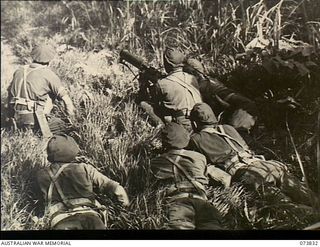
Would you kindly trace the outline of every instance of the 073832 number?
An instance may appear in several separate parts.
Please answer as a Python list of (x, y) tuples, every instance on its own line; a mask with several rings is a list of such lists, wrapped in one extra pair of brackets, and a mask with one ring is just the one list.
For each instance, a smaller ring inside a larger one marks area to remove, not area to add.
[(303, 240), (305, 241), (300, 241), (300, 246), (318, 246), (319, 245), (318, 241), (310, 240), (311, 241)]

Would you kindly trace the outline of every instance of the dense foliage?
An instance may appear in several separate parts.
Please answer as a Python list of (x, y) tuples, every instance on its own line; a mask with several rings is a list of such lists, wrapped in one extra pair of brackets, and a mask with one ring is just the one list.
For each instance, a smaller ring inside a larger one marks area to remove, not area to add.
[[(9, 133), (4, 127), (6, 91), (15, 68), (20, 64), (30, 62), (30, 52), (34, 44), (45, 41), (54, 45), (60, 54), (50, 65), (67, 85), (77, 110), (76, 117), (72, 119), (76, 130), (73, 134), (80, 145), (84, 157), (108, 176), (118, 181), (127, 188), (132, 202), (127, 211), (109, 202), (109, 198), (102, 198), (109, 206), (108, 227), (119, 229), (160, 229), (166, 223), (161, 191), (150, 190), (149, 160), (161, 150), (157, 130), (149, 124), (147, 118), (134, 102), (138, 88), (133, 74), (118, 63), (118, 54), (122, 47), (142, 56), (156, 67), (161, 68), (162, 53), (166, 45), (179, 45), (189, 54), (201, 60), (210, 75), (218, 78), (227, 85), (256, 101), (259, 109), (259, 121), (250, 135), (250, 142), (255, 151), (291, 164), (289, 169), (306, 182), (316, 192), (320, 193), (320, 146), (319, 142), (320, 120), (320, 2), (316, 0), (293, 1), (289, 0), (261, 1), (256, 0), (232, 1), (171, 0), (166, 1), (1, 1), (1, 128), (1, 228), (6, 230), (23, 229), (44, 229), (46, 219), (36, 216), (34, 209), (36, 203), (30, 187), (33, 171), (46, 163), (42, 141), (30, 133)], [(230, 229), (299, 229), (319, 220), (319, 209), (284, 202), (274, 193), (260, 197), (246, 191), (239, 184), (227, 189), (218, 187), (212, 188), (210, 199), (223, 214)], [(55, 114), (62, 114), (57, 107)]]

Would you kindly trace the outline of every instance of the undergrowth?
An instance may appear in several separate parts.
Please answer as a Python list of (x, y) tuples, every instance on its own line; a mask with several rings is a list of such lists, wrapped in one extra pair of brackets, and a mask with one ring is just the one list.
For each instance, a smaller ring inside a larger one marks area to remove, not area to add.
[[(289, 140), (285, 124), (288, 120), (312, 189), (316, 192), (318, 182), (316, 166), (317, 161), (316, 144), (319, 139), (316, 132), (317, 112), (320, 100), (318, 95), (319, 59), (317, 55), (320, 37), (317, 28), (320, 24), (311, 1), (304, 1), (298, 6), (287, 1), (280, 1), (270, 6), (264, 1), (241, 1), (237, 3), (230, 1), (182, 1), (125, 2), (97, 1), (52, 2), (48, 1), (35, 2), (1, 1), (1, 31), (3, 35), (1, 47), (1, 230), (16, 230), (45, 229), (47, 221), (34, 210), (37, 203), (31, 189), (32, 177), (35, 170), (47, 165), (43, 140), (29, 132), (8, 132), (4, 127), (4, 108), (7, 96), (6, 91), (17, 65), (30, 62), (30, 52), (34, 44), (45, 40), (55, 46), (59, 54), (50, 65), (66, 85), (77, 110), (72, 120), (74, 128), (72, 135), (80, 145), (82, 159), (96, 167), (106, 175), (122, 184), (128, 191), (131, 203), (127, 209), (122, 208), (110, 198), (103, 196), (99, 198), (107, 207), (107, 227), (111, 229), (163, 229), (167, 224), (163, 191), (153, 189), (149, 165), (151, 159), (161, 152), (161, 143), (159, 139), (159, 130), (149, 124), (147, 116), (138, 107), (135, 102), (138, 86), (133, 74), (118, 62), (119, 49), (126, 48), (135, 54), (145, 56), (148, 63), (160, 69), (164, 47), (169, 44), (182, 46), (186, 52), (201, 60), (210, 74), (218, 77), (229, 86), (240, 91), (258, 103), (262, 113), (253, 134), (252, 147), (258, 151), (263, 151), (265, 155), (292, 164), (289, 169), (302, 179), (296, 155)], [(319, 214), (307, 207), (283, 201), (277, 194), (264, 198), (247, 191), (239, 184), (228, 188), (213, 186), (209, 189), (209, 199), (223, 215), (228, 229), (300, 229), (319, 220)], [(288, 96), (295, 97), (303, 107), (296, 111), (289, 111), (288, 118), (284, 118), (286, 110), (282, 109), (276, 102)], [(65, 119), (63, 111), (57, 106), (53, 113)], [(306, 44), (313, 45), (309, 52), (305, 50)], [(305, 27), (308, 33), (300, 32)], [(298, 17), (303, 14), (304, 22)]]

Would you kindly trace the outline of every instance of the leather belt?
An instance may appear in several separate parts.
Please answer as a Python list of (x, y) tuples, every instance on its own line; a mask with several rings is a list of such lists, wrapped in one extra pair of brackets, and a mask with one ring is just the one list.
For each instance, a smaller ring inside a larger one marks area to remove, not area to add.
[(90, 199), (86, 198), (75, 198), (73, 199), (68, 199), (68, 202), (76, 207), (74, 208), (68, 209), (62, 202), (56, 203), (50, 206), (50, 207), (48, 210), (49, 215), (53, 215), (60, 211), (66, 211), (70, 210), (72, 211), (76, 208), (82, 206), (86, 206), (91, 207), (89, 206), (95, 207), (94, 203)]
[(11, 102), (9, 103), (13, 105), (14, 110), (18, 112), (17, 106), (23, 106), (26, 108), (21, 110), (25, 110), (33, 111), (33, 113), (36, 109), (37, 101), (30, 100), (18, 97), (14, 98), (13, 98)]
[(180, 193), (176, 194), (172, 196), (167, 197), (168, 201), (171, 202), (177, 200), (177, 199), (188, 198), (196, 199), (207, 200), (207, 198), (204, 194), (203, 196), (198, 194), (192, 193)]
[(166, 195), (169, 196), (174, 195), (180, 193), (197, 193), (197, 192), (193, 187), (192, 189), (189, 185), (189, 187), (181, 188), (183, 187), (178, 188), (174, 185), (171, 186), (166, 188)]
[(87, 213), (91, 213), (95, 214), (100, 217), (100, 214), (91, 208), (86, 206), (81, 206), (74, 208), (71, 212), (59, 213), (53, 216), (50, 221), (50, 227), (52, 228), (58, 223), (64, 219), (65, 219), (74, 215), (78, 214)]

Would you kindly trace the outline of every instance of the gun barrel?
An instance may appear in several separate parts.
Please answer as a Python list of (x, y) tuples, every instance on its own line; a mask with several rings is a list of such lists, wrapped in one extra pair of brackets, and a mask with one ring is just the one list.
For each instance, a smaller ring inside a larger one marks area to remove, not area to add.
[(129, 51), (125, 50), (121, 50), (120, 55), (120, 60), (124, 60), (131, 64), (137, 68), (141, 70), (142, 70), (148, 67), (144, 62), (142, 58), (137, 57), (131, 54)]

